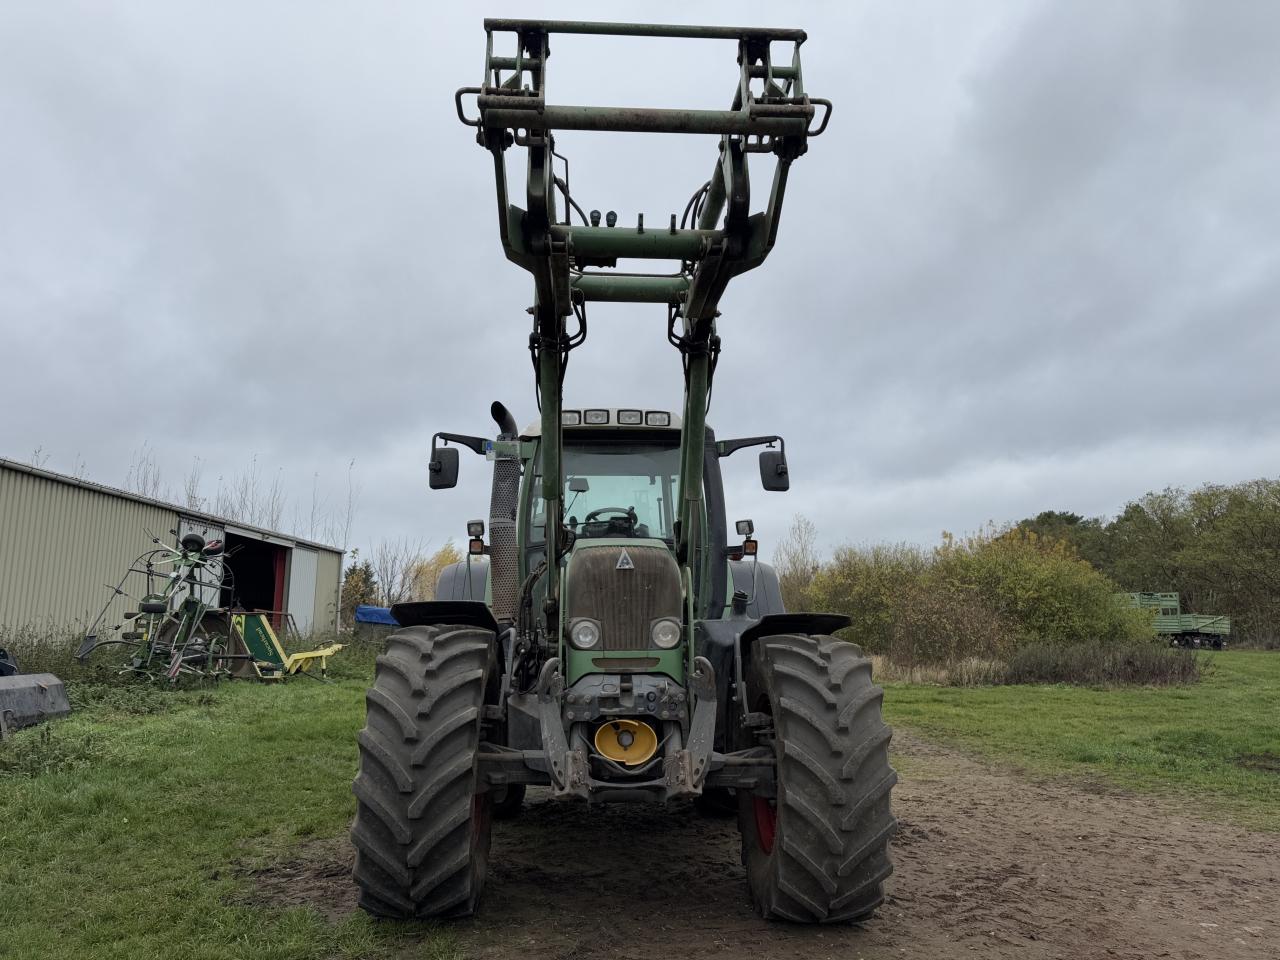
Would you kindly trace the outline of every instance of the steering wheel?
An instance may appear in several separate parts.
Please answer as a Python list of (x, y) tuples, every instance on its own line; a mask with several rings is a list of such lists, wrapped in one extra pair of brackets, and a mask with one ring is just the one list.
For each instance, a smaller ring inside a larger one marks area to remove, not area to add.
[(612, 507), (603, 507), (591, 511), (586, 515), (583, 522), (588, 523), (598, 518), (601, 514), (608, 513), (617, 513), (626, 516), (630, 516), (632, 508)]

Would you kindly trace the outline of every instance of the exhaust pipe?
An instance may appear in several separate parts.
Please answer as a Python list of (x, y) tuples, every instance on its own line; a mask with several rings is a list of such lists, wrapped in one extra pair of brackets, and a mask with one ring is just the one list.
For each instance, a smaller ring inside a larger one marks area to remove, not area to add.
[[(490, 552), (490, 581), (494, 616), (500, 623), (514, 623), (518, 610), (518, 557), (516, 527), (522, 467), (518, 456), (504, 454), (494, 457), (492, 486), (489, 516)], [(519, 429), (513, 416), (501, 402), (491, 404), (491, 416), (499, 428), (498, 441), (518, 440)]]
[(497, 439), (504, 440), (513, 440), (518, 438), (519, 432), (515, 419), (506, 407), (500, 401), (494, 401), (491, 407), (491, 415), (499, 428), (499, 435)]

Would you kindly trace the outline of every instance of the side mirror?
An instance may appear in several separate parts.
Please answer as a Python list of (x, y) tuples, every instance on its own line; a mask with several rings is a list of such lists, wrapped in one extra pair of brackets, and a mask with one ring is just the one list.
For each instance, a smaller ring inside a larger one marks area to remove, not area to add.
[(459, 454), (457, 449), (452, 447), (440, 447), (435, 450), (429, 465), (429, 485), (431, 489), (447, 489), (455, 487), (457, 483), (459, 468)]
[(570, 478), (568, 482), (568, 488), (570, 492), (579, 493), (588, 492), (589, 488), (589, 483), (588, 478), (575, 476)]
[(764, 490), (781, 492), (789, 490), (789, 474), (784, 452), (780, 450), (766, 450), (759, 455), (759, 462), (761, 481)]

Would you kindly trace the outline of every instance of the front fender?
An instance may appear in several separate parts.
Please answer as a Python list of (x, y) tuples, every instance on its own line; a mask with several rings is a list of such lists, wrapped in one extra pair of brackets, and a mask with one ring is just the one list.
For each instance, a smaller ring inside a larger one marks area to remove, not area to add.
[(483, 601), (466, 601), (440, 600), (398, 603), (391, 607), (391, 614), (400, 626), (441, 625), (458, 625), (479, 627), (491, 630), (495, 636), (501, 631), (489, 607)]

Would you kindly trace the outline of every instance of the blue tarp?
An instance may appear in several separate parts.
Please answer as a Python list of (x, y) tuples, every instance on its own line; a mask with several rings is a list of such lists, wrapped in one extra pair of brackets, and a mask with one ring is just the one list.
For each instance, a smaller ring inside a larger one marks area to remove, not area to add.
[(389, 608), (369, 605), (356, 605), (354, 616), (355, 622), (360, 623), (382, 624), (393, 626), (398, 626), (398, 622), (393, 617)]

